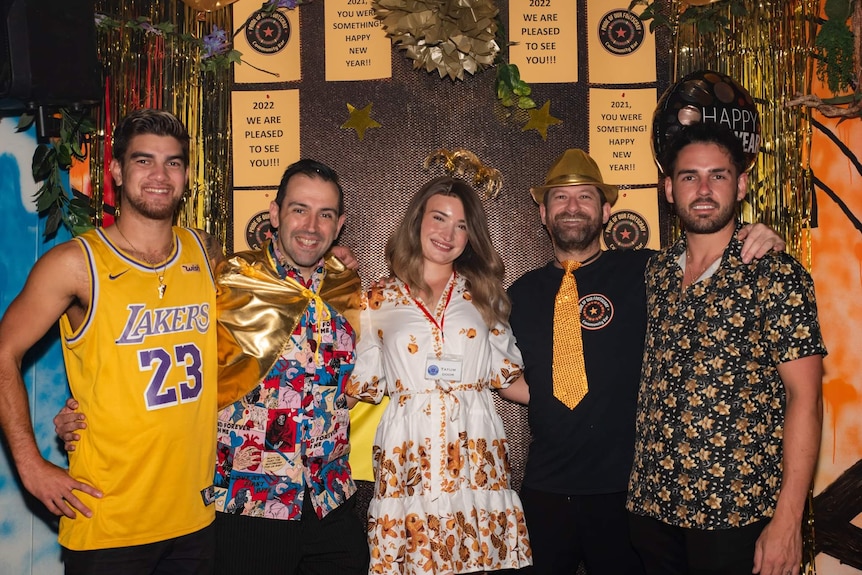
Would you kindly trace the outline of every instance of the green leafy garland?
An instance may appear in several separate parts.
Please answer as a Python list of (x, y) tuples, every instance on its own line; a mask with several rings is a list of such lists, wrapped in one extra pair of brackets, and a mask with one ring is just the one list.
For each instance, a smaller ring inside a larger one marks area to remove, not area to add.
[(856, 78), (854, 72), (854, 34), (847, 26), (847, 22), (851, 17), (853, 10), (853, 3), (859, 0), (826, 0), (824, 7), (827, 19), (821, 22), (822, 26), (816, 37), (815, 46), (818, 52), (817, 65), (817, 74), (819, 79), (825, 82), (832, 93), (837, 94), (854, 87), (853, 83), (862, 80), (862, 78)]
[[(62, 109), (60, 113), (60, 136), (47, 143), (42, 143), (37, 146), (32, 161), (32, 174), (35, 182), (43, 182), (36, 193), (36, 209), (40, 215), (48, 212), (43, 237), (52, 237), (57, 231), (61, 223), (75, 236), (93, 227), (92, 221), (94, 214), (89, 197), (73, 187), (71, 198), (63, 186), (61, 171), (68, 172), (74, 160), (84, 160), (87, 156), (87, 148), (95, 131), (95, 125), (85, 112)], [(17, 130), (22, 131), (28, 129), (36, 119), (34, 115), (25, 112), (19, 119)]]
[(520, 78), (520, 72), (518, 66), (508, 62), (508, 56), (510, 43), (506, 37), (505, 28), (498, 18), (497, 43), (501, 48), (495, 61), (496, 69), (495, 87), (497, 98), (503, 106), (510, 107), (516, 104), (518, 108), (524, 110), (536, 108), (536, 104), (531, 97), (532, 90), (530, 86)]
[(746, 0), (722, 0), (705, 5), (689, 5), (678, 17), (678, 23), (671, 19), (665, 12), (667, 1), (657, 0), (632, 0), (629, 6), (630, 11), (638, 7), (645, 7), (639, 16), (642, 21), (652, 20), (649, 28), (652, 33), (659, 27), (665, 27), (673, 31), (675, 25), (693, 25), (698, 33), (705, 34), (727, 29), (731, 21), (725, 14), (725, 10), (729, 8), (731, 16), (740, 18), (747, 15)]
[[(828, 117), (862, 118), (862, 53), (859, 54), (862, 43), (855, 39), (862, 34), (862, 0), (826, 0), (824, 7), (826, 19), (816, 19), (820, 27), (815, 39), (813, 57), (816, 61), (816, 76), (826, 84), (834, 97), (825, 99), (812, 95), (799, 96), (789, 101), (788, 105), (802, 105), (815, 108)], [(668, 15), (671, 0), (631, 0), (629, 10), (643, 8), (640, 17), (642, 21), (650, 21), (650, 31), (664, 26), (673, 33), (680, 25), (692, 25), (698, 34), (708, 34), (728, 31), (731, 21), (726, 15), (728, 9), (732, 18), (745, 18), (749, 13), (748, 3), (754, 0), (714, 0), (706, 5), (689, 5), (674, 18)]]

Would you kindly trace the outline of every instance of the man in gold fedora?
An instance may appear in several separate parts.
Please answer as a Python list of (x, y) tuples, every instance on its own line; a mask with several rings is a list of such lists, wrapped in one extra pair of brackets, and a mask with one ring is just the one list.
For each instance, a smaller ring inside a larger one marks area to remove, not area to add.
[[(584, 150), (568, 149), (553, 162), (542, 184), (529, 189), (552, 243), (554, 259), (542, 267), (525, 273), (508, 289), (512, 301), (511, 324), (524, 358), (526, 377), (502, 393), (507, 399), (529, 404), (529, 422), (532, 435), (521, 494), (533, 548), (534, 574), (575, 573), (582, 562), (590, 575), (619, 575), (644, 573), (638, 557), (630, 544), (625, 500), (635, 441), (635, 414), (646, 325), (645, 270), (649, 258), (655, 253), (649, 250), (603, 250), (599, 238), (618, 196), (618, 186), (606, 183), (596, 162)], [(759, 224), (748, 238), (745, 253), (749, 260), (774, 248), (783, 249), (783, 241), (767, 227)]]

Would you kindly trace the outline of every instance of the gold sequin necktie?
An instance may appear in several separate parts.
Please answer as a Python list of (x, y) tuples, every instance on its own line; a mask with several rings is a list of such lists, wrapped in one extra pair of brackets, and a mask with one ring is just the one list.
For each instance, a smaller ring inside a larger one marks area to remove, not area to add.
[(585, 365), (582, 339), (578, 291), (573, 272), (581, 266), (580, 262), (568, 260), (562, 262), (565, 272), (555, 301), (553, 344), (553, 395), (570, 409), (574, 409), (587, 393), (588, 387)]

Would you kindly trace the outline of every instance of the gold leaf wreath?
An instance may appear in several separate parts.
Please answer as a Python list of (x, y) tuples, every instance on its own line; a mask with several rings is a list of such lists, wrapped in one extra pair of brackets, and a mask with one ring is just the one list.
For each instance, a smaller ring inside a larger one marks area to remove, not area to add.
[(426, 157), (423, 165), (426, 172), (433, 165), (439, 163), (449, 175), (462, 177), (466, 176), (468, 172), (472, 172), (472, 183), (474, 187), (484, 187), (484, 194), (486, 198), (496, 198), (502, 188), (502, 176), (499, 170), (486, 165), (471, 151), (459, 148), (451, 151), (442, 148), (433, 152)]
[(430, 73), (436, 70), (441, 78), (448, 75), (451, 80), (463, 80), (465, 71), (472, 75), (492, 65), (499, 51), (495, 38), (497, 30), (496, 17), (499, 11), (492, 0), (374, 0), (372, 3), (376, 18), (381, 21), (386, 32), (395, 46), (405, 51), (408, 57), (412, 59), (414, 69), (423, 68)]

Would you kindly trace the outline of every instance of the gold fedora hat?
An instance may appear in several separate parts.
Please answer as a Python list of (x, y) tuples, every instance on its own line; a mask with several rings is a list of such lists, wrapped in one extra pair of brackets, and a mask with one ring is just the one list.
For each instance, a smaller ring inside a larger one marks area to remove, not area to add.
[(577, 149), (568, 149), (556, 159), (547, 174), (543, 185), (532, 187), (530, 192), (535, 202), (539, 204), (543, 203), (545, 194), (550, 188), (580, 185), (594, 185), (603, 193), (606, 200), (611, 206), (616, 202), (618, 195), (618, 187), (604, 183), (601, 173), (595, 161), (584, 151)]

